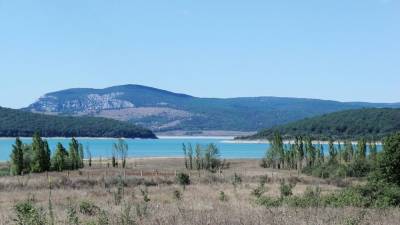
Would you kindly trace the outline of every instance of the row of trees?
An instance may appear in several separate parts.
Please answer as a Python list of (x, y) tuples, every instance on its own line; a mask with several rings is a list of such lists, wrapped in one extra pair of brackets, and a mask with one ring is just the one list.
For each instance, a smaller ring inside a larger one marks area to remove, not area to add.
[(268, 167), (280, 169), (297, 169), (299, 172), (308, 167), (308, 169), (325, 165), (364, 165), (368, 163), (372, 165), (376, 163), (377, 157), (377, 146), (375, 142), (368, 142), (364, 139), (360, 139), (355, 146), (351, 141), (347, 140), (343, 142), (330, 139), (328, 143), (327, 155), (325, 155), (324, 145), (319, 142), (318, 144), (314, 144), (312, 138), (308, 137), (297, 136), (294, 141), (284, 144), (282, 137), (279, 133), (275, 133), (270, 141), (271, 145), (261, 163), (261, 167)]
[(17, 137), (15, 143), (12, 147), (12, 152), (10, 156), (11, 160), (11, 172), (15, 175), (22, 175), (28, 173), (39, 173), (48, 171), (52, 171), (75, 170), (83, 167), (84, 165), (83, 161), (84, 157), (83, 145), (78, 142), (75, 138), (72, 138), (67, 151), (61, 143), (58, 143), (53, 155), (52, 154), (47, 140), (42, 139), (38, 133), (35, 133), (32, 140), (32, 144), (25, 144)]
[(216, 145), (212, 143), (205, 147), (200, 146), (202, 145), (197, 144), (194, 150), (190, 143), (186, 145), (182, 143), (182, 148), (184, 156), (184, 160), (185, 168), (189, 170), (207, 170), (213, 172), (215, 172), (220, 169), (223, 169), (229, 165), (224, 160), (219, 159), (219, 150)]

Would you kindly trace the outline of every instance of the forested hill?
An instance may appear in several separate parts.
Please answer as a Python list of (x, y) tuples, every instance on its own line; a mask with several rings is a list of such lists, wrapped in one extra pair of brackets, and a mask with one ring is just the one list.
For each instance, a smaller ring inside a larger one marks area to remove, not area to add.
[(201, 98), (139, 85), (124, 85), (101, 89), (77, 88), (48, 93), (24, 110), (36, 113), (78, 116), (94, 116), (126, 121), (157, 131), (205, 131), (209, 130), (228, 131), (256, 131), (262, 129), (284, 124), (302, 119), (343, 110), (365, 108), (393, 108), (400, 107), (400, 104), (349, 102), (340, 102), (314, 99), (267, 97), (249, 97), (221, 99), (217, 98)]
[(0, 107), (0, 137), (13, 137), (22, 136), (26, 137), (31, 136), (37, 131), (43, 136), (48, 137), (109, 137), (142, 138), (156, 138), (154, 134), (149, 130), (130, 124), (110, 119), (89, 117), (69, 117), (46, 115), (38, 114)]
[(318, 139), (325, 139), (329, 137), (335, 138), (352, 139), (363, 137), (370, 139), (379, 139), (391, 133), (400, 131), (400, 109), (380, 108), (382, 109), (365, 109), (349, 110), (327, 114), (311, 118), (305, 119), (285, 125), (263, 130), (255, 135), (247, 137), (241, 137), (238, 139), (269, 139), (276, 131), (286, 138), (291, 138), (298, 135), (305, 136), (311, 136)]

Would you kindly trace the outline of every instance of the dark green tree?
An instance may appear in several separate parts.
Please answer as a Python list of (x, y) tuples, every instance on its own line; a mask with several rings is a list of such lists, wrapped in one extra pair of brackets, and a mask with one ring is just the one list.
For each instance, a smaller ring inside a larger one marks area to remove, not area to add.
[(329, 162), (332, 163), (337, 163), (337, 153), (336, 148), (335, 148), (333, 139), (330, 139), (328, 144), (329, 148)]
[(359, 160), (365, 160), (366, 158), (367, 148), (367, 144), (365, 139), (363, 138), (361, 138), (358, 142), (357, 146), (356, 159)]
[(343, 152), (342, 145), (339, 139), (337, 142), (337, 157), (340, 164), (344, 161), (343, 156)]
[(296, 136), (295, 139), (295, 147), (297, 158), (298, 165), (297, 167), (299, 173), (302, 170), (303, 166), (304, 154), (305, 156), (304, 151), (303, 138), (300, 136)]
[(343, 157), (344, 161), (348, 163), (349, 162), (353, 160), (354, 151), (353, 148), (352, 142), (350, 140), (346, 140), (344, 146), (345, 144), (345, 149), (343, 155)]
[(78, 150), (79, 152), (79, 163), (78, 161), (79, 168), (84, 168), (84, 148), (82, 144), (80, 142), (79, 144)]
[(379, 158), (377, 167), (379, 172), (379, 178), (391, 183), (396, 183), (394, 184), (400, 185), (400, 133), (396, 133), (384, 139), (383, 146), (383, 150)]
[(54, 154), (52, 158), (52, 168), (57, 171), (62, 171), (69, 168), (68, 167), (67, 162), (68, 154), (66, 150), (61, 143), (58, 143)]
[(377, 147), (375, 142), (370, 142), (369, 147), (369, 158), (372, 162), (376, 162), (377, 160), (377, 156), (378, 152), (377, 151)]
[(79, 145), (78, 141), (74, 138), (72, 138), (70, 143), (69, 144), (69, 151), (68, 153), (70, 165), (70, 169), (75, 170), (79, 168), (80, 161), (79, 152)]
[(43, 143), (43, 147), (44, 159), (43, 163), (44, 171), (50, 171), (51, 167), (51, 151), (48, 144), (47, 140), (44, 140)]
[(12, 146), (11, 163), (12, 169), (12, 173), (15, 175), (22, 175), (24, 168), (24, 155), (22, 140), (21, 142), (20, 138), (16, 138), (15, 144)]
[(315, 164), (316, 158), (316, 149), (314, 145), (312, 143), (312, 138), (310, 137), (306, 137), (305, 140), (306, 143), (305, 144), (307, 158), (307, 162), (308, 166), (313, 166)]
[(31, 170), (32, 168), (32, 172), (38, 172), (38, 173), (46, 171), (48, 157), (47, 159), (47, 153), (45, 149), (44, 143), (42, 139), (39, 134), (40, 133), (35, 133), (33, 137), (32, 146), (32, 150), (33, 156)]
[(285, 154), (282, 137), (281, 136), (279, 133), (275, 133), (273, 137), (270, 141), (270, 146), (266, 154), (267, 161), (271, 162), (273, 168), (279, 168), (277, 169), (283, 168), (284, 160), (284, 154)]

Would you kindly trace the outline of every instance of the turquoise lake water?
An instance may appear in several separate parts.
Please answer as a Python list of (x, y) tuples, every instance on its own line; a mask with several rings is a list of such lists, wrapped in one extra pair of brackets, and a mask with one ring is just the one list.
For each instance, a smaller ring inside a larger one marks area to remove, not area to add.
[[(235, 158), (261, 158), (264, 154), (269, 145), (265, 143), (226, 143), (233, 140), (230, 138), (186, 138), (178, 137), (176, 138), (162, 138), (154, 140), (128, 139), (124, 139), (128, 143), (129, 149), (128, 154), (132, 157), (182, 157), (182, 144), (192, 143), (193, 147), (197, 144), (204, 145), (211, 143), (216, 144), (219, 148), (221, 157), (234, 159)], [(112, 153), (112, 147), (116, 140), (117, 139), (85, 138), (77, 138), (79, 142), (83, 144), (86, 154), (86, 148), (89, 148), (92, 154), (92, 157), (110, 157)], [(0, 161), (8, 161), (11, 150), (12, 146), (15, 142), (15, 138), (0, 138)], [(58, 142), (62, 143), (66, 149), (68, 148), (69, 138), (49, 138), (48, 141), (51, 149), (54, 150)], [(31, 138), (21, 138), (24, 143), (31, 143)]]
[[(232, 138), (191, 138), (184, 137), (162, 138), (154, 140), (128, 139), (125, 139), (129, 147), (128, 153), (130, 157), (183, 157), (182, 144), (192, 143), (193, 147), (197, 144), (204, 145), (211, 143), (216, 144), (220, 151), (220, 157), (229, 159), (246, 158), (251, 159), (258, 158), (262, 158), (270, 145), (266, 143), (246, 143), (234, 142)], [(92, 153), (92, 157), (110, 157), (112, 154), (112, 147), (116, 140), (117, 139), (85, 138), (77, 138), (79, 142), (85, 146), (85, 154), (88, 147)], [(0, 138), (0, 161), (5, 161), (9, 160), (10, 153), (16, 138)], [(60, 142), (68, 149), (69, 138), (49, 138), (48, 141), (51, 149), (54, 150), (57, 143)], [(32, 138), (22, 138), (23, 143), (31, 143)], [(325, 153), (329, 146), (324, 145)]]

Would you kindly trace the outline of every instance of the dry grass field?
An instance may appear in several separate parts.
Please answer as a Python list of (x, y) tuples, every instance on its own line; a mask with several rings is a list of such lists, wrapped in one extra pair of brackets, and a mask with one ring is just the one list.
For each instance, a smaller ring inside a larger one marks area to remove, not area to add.
[[(70, 224), (71, 210), (76, 212), (75, 216), (79, 220), (77, 224), (128, 224), (151, 225), (165, 224), (178, 225), (231, 225), (292, 224), (319, 224), (323, 225), (334, 224), (400, 224), (400, 209), (321, 208), (299, 208), (287, 207), (269, 208), (257, 205), (251, 193), (259, 184), (260, 177), (267, 175), (266, 191), (265, 195), (280, 196), (279, 186), (282, 179), (297, 183), (293, 190), (293, 195), (302, 195), (307, 187), (319, 186), (323, 194), (338, 190), (346, 185), (350, 185), (358, 180), (334, 181), (322, 180), (302, 175), (298, 176), (297, 171), (276, 171), (260, 168), (257, 160), (230, 160), (230, 168), (220, 173), (211, 174), (207, 172), (189, 171), (183, 170), (183, 159), (163, 158), (147, 159), (129, 159), (127, 170), (107, 168), (107, 161), (97, 162), (90, 168), (70, 172), (34, 174), (18, 177), (0, 176), (0, 225), (16, 224), (15, 205), (19, 202), (30, 200), (37, 208), (42, 208), (48, 219), (50, 212), (49, 207), (50, 203), (56, 224)], [(185, 187), (180, 186), (176, 181), (175, 175), (181, 171), (190, 174), (191, 184)], [(242, 182), (233, 184), (232, 178), (236, 172), (241, 178)], [(121, 180), (126, 184), (121, 186)]]

